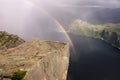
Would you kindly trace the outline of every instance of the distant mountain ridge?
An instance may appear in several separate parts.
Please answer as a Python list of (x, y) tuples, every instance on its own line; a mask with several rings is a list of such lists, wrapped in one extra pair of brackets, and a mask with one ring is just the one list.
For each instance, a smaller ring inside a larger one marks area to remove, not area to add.
[(91, 37), (104, 40), (105, 41), (112, 44), (113, 45), (119, 48), (120, 48), (120, 24), (119, 23), (117, 24), (107, 23), (109, 24), (95, 25), (91, 24), (78, 19), (74, 21), (70, 26), (70, 27), (69, 31), (73, 33), (78, 34), (82, 36)]

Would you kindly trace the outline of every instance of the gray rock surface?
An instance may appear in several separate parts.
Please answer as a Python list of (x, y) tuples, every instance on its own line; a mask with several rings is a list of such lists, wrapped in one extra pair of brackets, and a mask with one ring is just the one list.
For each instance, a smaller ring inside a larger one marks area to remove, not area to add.
[[(9, 49), (8, 50), (4, 52), (0, 52), (0, 73), (4, 75), (5, 76), (12, 76), (14, 72), (21, 71), (27, 71), (26, 76), (25, 74), (24, 80), (66, 80), (67, 73), (69, 62), (69, 45), (67, 43), (61, 42), (55, 42), (47, 41), (36, 39), (31, 39), (31, 40), (22, 44), (17, 47)], [(5, 80), (9, 80), (10, 79), (4, 78)]]
[(10, 34), (4, 31), (0, 31), (0, 50), (4, 50), (15, 47), (25, 42), (25, 41), (16, 35)]

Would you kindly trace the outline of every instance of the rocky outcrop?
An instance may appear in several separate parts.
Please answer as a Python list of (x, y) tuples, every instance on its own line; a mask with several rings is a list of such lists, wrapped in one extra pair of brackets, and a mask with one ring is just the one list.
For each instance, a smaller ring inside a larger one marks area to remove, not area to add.
[(69, 45), (67, 43), (57, 42), (46, 41), (37, 39), (31, 39), (31, 40), (27, 42), (22, 44), (17, 47), (9, 49), (5, 52), (0, 52), (0, 74), (3, 79), (8, 80), (18, 80), (14, 78), (19, 78), (25, 73), (23, 80), (66, 80), (67, 71), (69, 62)]
[(4, 50), (15, 47), (25, 42), (25, 41), (16, 35), (10, 34), (4, 31), (0, 31), (0, 50)]

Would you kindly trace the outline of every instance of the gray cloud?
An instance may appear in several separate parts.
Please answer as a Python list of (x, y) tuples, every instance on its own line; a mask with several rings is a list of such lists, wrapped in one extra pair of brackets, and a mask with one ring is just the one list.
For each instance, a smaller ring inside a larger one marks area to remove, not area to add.
[(76, 6), (76, 5), (81, 7), (82, 6), (88, 6), (92, 7), (93, 5), (93, 7), (97, 6), (101, 7), (99, 6), (103, 7), (110, 8), (116, 8), (120, 7), (120, 0), (73, 0), (75, 1), (71, 0), (64, 0), (66, 1), (62, 3), (65, 5), (72, 6), (70, 5), (75, 6)]
[[(75, 5), (82, 6), (80, 5), (84, 6), (86, 5), (86, 6), (90, 5), (88, 6), (101, 6), (111, 8), (115, 8), (120, 7), (120, 0), (44, 0), (44, 4), (48, 3), (47, 6), (49, 4), (63, 6), (64, 5), (65, 7), (65, 5), (69, 6), (73, 5), (71, 6), (77, 6)], [(42, 2), (42, 1), (41, 0), (41, 2)]]

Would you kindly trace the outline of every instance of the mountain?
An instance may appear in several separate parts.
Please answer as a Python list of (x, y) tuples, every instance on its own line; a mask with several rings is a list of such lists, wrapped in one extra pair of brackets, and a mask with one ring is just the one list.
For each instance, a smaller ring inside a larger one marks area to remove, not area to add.
[(4, 50), (15, 47), (25, 42), (25, 41), (16, 35), (10, 34), (4, 31), (0, 31), (0, 50)]
[(6, 51), (2, 52), (0, 52), (0, 73), (2, 80), (3, 78), (9, 80), (7, 79), (18, 80), (66, 80), (66, 76), (69, 62), (69, 45), (67, 43), (61, 42), (55, 42), (42, 40), (34, 38), (29, 41), (22, 44), (14, 48), (7, 49)]
[(120, 24), (119, 23), (115, 24), (110, 23), (106, 24), (96, 25), (98, 24), (91, 24), (87, 22), (85, 22), (81, 20), (78, 19), (76, 20), (70, 25), (69, 32), (70, 32), (81, 35), (82, 36), (91, 37), (103, 40), (109, 43), (110, 43), (115, 46), (119, 48), (120, 48)]

